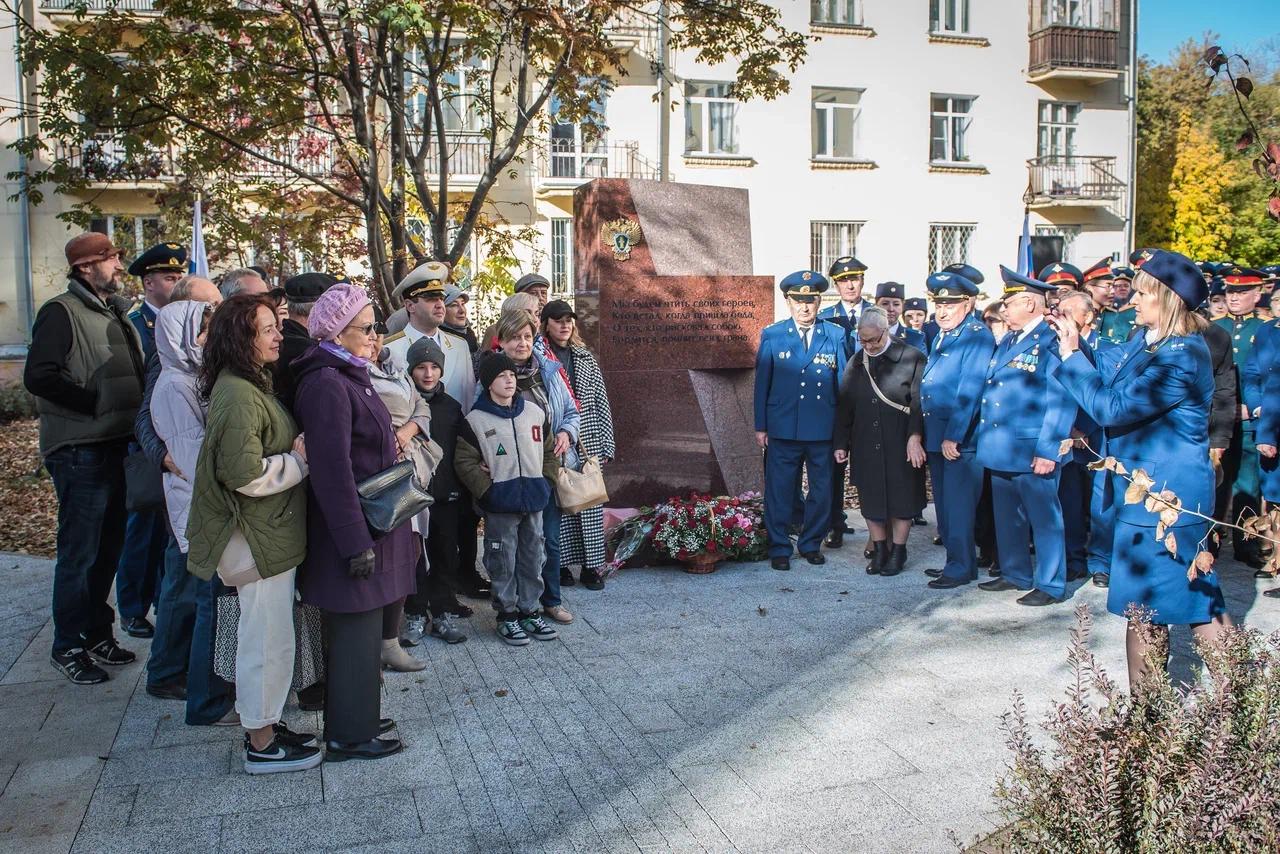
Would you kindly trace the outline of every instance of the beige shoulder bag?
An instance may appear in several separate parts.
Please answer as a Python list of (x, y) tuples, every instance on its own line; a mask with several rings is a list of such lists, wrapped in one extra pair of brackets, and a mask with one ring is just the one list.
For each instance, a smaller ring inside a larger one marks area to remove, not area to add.
[(869, 359), (864, 351), (860, 351), (865, 372), (872, 389), (878, 398), (887, 405), (903, 414), (910, 415), (910, 407), (899, 404), (891, 400), (882, 392), (871, 373), (869, 366)]

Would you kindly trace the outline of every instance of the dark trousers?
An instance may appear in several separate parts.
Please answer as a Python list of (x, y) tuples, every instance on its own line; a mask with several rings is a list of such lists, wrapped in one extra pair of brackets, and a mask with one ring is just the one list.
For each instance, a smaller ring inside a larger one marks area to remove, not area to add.
[(1067, 572), (1085, 572), (1088, 560), (1088, 544), (1090, 529), (1090, 504), (1092, 496), (1092, 478), (1094, 473), (1088, 470), (1085, 463), (1072, 460), (1062, 464), (1058, 495), (1062, 509)]
[(844, 504), (846, 480), (849, 466), (848, 462), (838, 463), (832, 463), (831, 505), (830, 525), (833, 531), (842, 532), (848, 532), (852, 530), (848, 527), (845, 512)]
[[(433, 505), (431, 509), (429, 531), (426, 543), (428, 563), (425, 588), (427, 608), (431, 614), (456, 613), (459, 605), (456, 596), (459, 580), (460, 557), (461, 553), (459, 535), (463, 528), (460, 502), (445, 502)], [(475, 550), (475, 529), (471, 528), (471, 539), (473, 559)]]
[(114, 613), (107, 601), (124, 541), (126, 520), (123, 462), (128, 444), (119, 442), (67, 446), (52, 452), (43, 460), (53, 482), (58, 503), (57, 550), (53, 591), (54, 651), (59, 652), (96, 643), (113, 636)]
[(560, 531), (561, 513), (556, 494), (553, 490), (547, 505), (542, 512), (542, 521), (545, 555), (542, 574), (544, 586), (540, 601), (544, 609), (561, 605), (560, 563)]
[[(1124, 487), (1118, 476), (1110, 475), (1104, 471), (1093, 472), (1090, 511), (1090, 530), (1088, 546), (1087, 569), (1092, 574), (1110, 575), (1115, 531), (1115, 518), (1118, 507), (1117, 495), (1122, 495)], [(1116, 485), (1121, 484), (1121, 491), (1117, 493)]]
[(156, 605), (155, 635), (152, 639), (147, 678), (148, 684), (155, 685), (185, 678), (190, 657), (195, 618), (197, 579), (187, 571), (187, 556), (181, 552), (175, 539), (170, 534), (165, 556), (165, 568)]
[(990, 472), (983, 469), (981, 494), (978, 503), (974, 528), (975, 542), (981, 555), (995, 557), (997, 553), (997, 547)]
[[(1053, 475), (1043, 476), (1028, 472), (992, 472), (992, 490), (1002, 577), (1022, 589), (1035, 588), (1060, 599), (1065, 593), (1066, 574), (1061, 505), (1058, 500), (1058, 470)], [(1034, 567), (1031, 561), (1030, 547), (1033, 534), (1036, 547)]]
[(807, 467), (809, 492), (805, 500), (802, 528), (797, 547), (801, 553), (820, 551), (822, 538), (830, 528), (830, 481), (833, 464), (831, 441), (817, 442), (794, 441), (770, 438), (765, 457), (765, 522), (769, 540), (769, 557), (789, 557), (792, 553), (792, 546), (787, 530), (794, 517), (794, 493), (802, 467)]
[[(1218, 520), (1233, 524), (1260, 512), (1260, 465), (1255, 443), (1255, 432), (1251, 423), (1245, 426), (1237, 424), (1232, 440), (1222, 458), (1223, 481), (1217, 488), (1215, 498), (1215, 515)], [(1242, 532), (1232, 529), (1231, 535), (1235, 556), (1241, 560), (1256, 557), (1260, 544), (1258, 540), (1246, 541)]]
[(145, 617), (155, 603), (160, 577), (163, 571), (168, 534), (164, 511), (129, 513), (122, 552), (119, 559), (116, 577), (117, 602), (122, 618)]
[(361, 743), (377, 737), (379, 730), (381, 691), (381, 645), (384, 608), (377, 608), (369, 611), (354, 613), (325, 612), (325, 629), (327, 641), (324, 722), (324, 736), (326, 740), (348, 743)]
[(478, 529), (482, 517), (476, 511), (472, 497), (465, 490), (457, 503), (458, 511), (458, 525), (457, 529), (458, 559), (457, 579), (459, 584), (466, 584), (481, 577), (477, 563)]
[(975, 453), (971, 450), (962, 452), (959, 459), (952, 461), (946, 459), (941, 452), (928, 452), (928, 460), (939, 533), (946, 550), (946, 562), (943, 572), (945, 576), (962, 580), (974, 580), (977, 576), (974, 534), (974, 521), (983, 482), (983, 467), (977, 462)]
[(226, 589), (216, 574), (207, 582), (193, 576), (194, 620), (191, 639), (187, 678), (186, 723), (190, 725), (209, 725), (221, 718), (234, 707), (232, 685), (215, 674), (213, 669), (216, 628), (216, 600)]

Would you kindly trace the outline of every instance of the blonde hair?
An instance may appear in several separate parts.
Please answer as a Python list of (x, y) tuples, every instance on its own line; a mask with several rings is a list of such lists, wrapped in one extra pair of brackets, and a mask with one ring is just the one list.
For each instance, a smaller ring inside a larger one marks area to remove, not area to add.
[(1201, 333), (1208, 325), (1208, 320), (1190, 309), (1178, 294), (1150, 274), (1139, 269), (1133, 281), (1133, 292), (1149, 295), (1154, 295), (1157, 299), (1157, 316), (1154, 323), (1147, 323), (1148, 327), (1156, 333), (1156, 341), (1172, 336), (1182, 336)]
[[(575, 319), (574, 326), (567, 344), (586, 349), (585, 341), (580, 337), (578, 326)], [(540, 334), (550, 342), (551, 338), (548, 331), (548, 327), (550, 318), (541, 320)]]
[(529, 328), (536, 338), (538, 329), (531, 313), (522, 309), (514, 310), (504, 310), (500, 317), (495, 325), (495, 335), (499, 342), (507, 341), (513, 339), (525, 328)]
[(539, 305), (538, 299), (535, 295), (525, 292), (521, 292), (508, 297), (503, 301), (500, 308), (503, 313), (514, 310), (522, 310), (530, 312), (532, 314), (538, 311)]

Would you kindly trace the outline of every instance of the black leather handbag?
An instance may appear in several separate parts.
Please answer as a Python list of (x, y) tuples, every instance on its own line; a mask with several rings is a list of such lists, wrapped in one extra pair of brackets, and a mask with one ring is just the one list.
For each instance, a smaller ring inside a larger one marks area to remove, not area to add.
[(363, 513), (370, 528), (375, 532), (388, 533), (433, 504), (433, 498), (417, 480), (412, 460), (404, 460), (358, 483), (357, 490)]
[(132, 513), (141, 513), (159, 511), (165, 509), (165, 502), (161, 469), (154, 465), (141, 450), (136, 450), (126, 456), (123, 465), (126, 484), (126, 509)]

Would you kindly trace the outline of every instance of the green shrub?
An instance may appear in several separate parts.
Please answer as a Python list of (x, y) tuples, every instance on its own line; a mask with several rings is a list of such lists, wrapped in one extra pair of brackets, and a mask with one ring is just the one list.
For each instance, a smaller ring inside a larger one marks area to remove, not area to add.
[(5, 385), (0, 387), (0, 424), (6, 424), (16, 420), (36, 417), (35, 398), (20, 385)]
[(1015, 694), (1013, 710), (1003, 720), (1013, 758), (994, 794), (1009, 821), (1004, 840), (1009, 850), (1044, 852), (1255, 852), (1280, 850), (1280, 632), (1267, 637), (1251, 629), (1230, 629), (1220, 648), (1199, 647), (1211, 676), (1190, 687), (1175, 688), (1161, 670), (1126, 694), (1108, 677), (1087, 647), (1091, 621), (1086, 605), (1079, 606), (1068, 659), (1075, 677), (1064, 702), (1056, 703), (1041, 726), (1052, 746), (1042, 748), (1033, 737), (1022, 696)]

